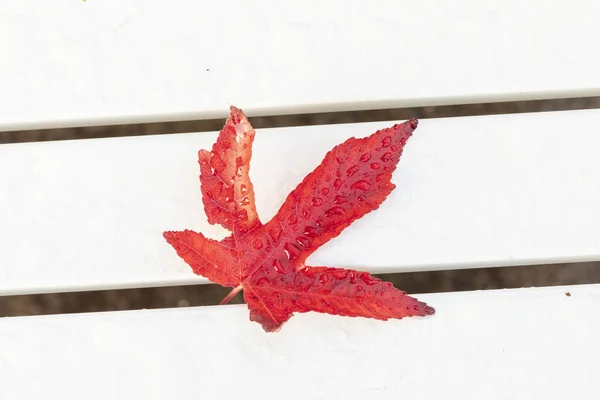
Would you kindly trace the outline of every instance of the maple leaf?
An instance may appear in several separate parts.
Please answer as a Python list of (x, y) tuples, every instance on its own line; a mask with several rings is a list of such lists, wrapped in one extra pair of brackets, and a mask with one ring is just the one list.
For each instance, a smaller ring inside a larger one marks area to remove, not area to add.
[(222, 225), (233, 233), (219, 242), (191, 230), (164, 232), (163, 236), (195, 273), (204, 276), (213, 282), (234, 289), (220, 304), (225, 304), (242, 289), (250, 312), (250, 319), (261, 324), (265, 331), (276, 331), (296, 312), (312, 311), (347, 316), (358, 316), (383, 320), (434, 314), (434, 309), (368, 273), (345, 269), (305, 265), (306, 258), (322, 245), (338, 235), (355, 220), (378, 208), (395, 187), (391, 178), (407, 141), (417, 126), (416, 118), (379, 131), (365, 138), (351, 138), (329, 150), (321, 163), (287, 197), (275, 216), (265, 224), (260, 222), (255, 205), (254, 189), (249, 176), (249, 169), (255, 132), (242, 110), (231, 106), (230, 114), (211, 151), (200, 150), (198, 154), (202, 199), (209, 223)]

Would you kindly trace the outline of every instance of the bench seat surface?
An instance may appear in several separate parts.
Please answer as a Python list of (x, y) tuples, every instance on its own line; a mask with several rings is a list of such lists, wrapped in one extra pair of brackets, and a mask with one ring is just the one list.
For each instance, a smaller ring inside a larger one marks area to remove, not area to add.
[[(600, 236), (594, 231), (600, 218), (600, 136), (600, 110), (561, 112), (422, 120), (407, 146), (392, 181), (398, 186), (379, 209), (360, 219), (310, 257), (307, 264), (363, 269), (376, 273), (553, 262), (590, 261), (600, 259)], [(193, 274), (162, 237), (163, 230), (193, 229), (218, 239), (225, 236), (224, 228), (207, 224), (200, 196), (197, 157), (198, 148), (210, 148), (217, 133), (201, 133), (123, 138), (20, 144), (0, 146), (0, 244), (0, 294), (43, 292), (183, 284), (207, 281)], [(351, 136), (363, 137), (394, 122), (372, 123), (257, 130), (250, 175), (255, 185), (258, 210), (263, 222), (271, 218), (289, 193), (319, 162), (330, 148)]]
[(248, 2), (243, 0), (200, 2), (193, 0), (127, 0), (111, 2), (68, 0), (36, 1), (6, 0), (0, 11), (0, 48), (2, 52), (0, 91), (0, 130), (223, 117), (229, 104), (238, 104), (253, 115), (359, 109), (600, 95), (600, 54), (591, 50), (600, 34), (600, 3), (594, 0), (546, 0), (543, 5), (515, 0), (454, 1), (436, 0), (421, 2), (406, 0), (358, 2), (301, 0)]
[(167, 399), (263, 398), (268, 399), (400, 399), (465, 398), (484, 399), (531, 398), (557, 399), (570, 397), (599, 398), (600, 390), (597, 380), (597, 356), (600, 352), (600, 312), (600, 285), (575, 286), (419, 295), (437, 309), (436, 316), (420, 319), (416, 318), (383, 322), (358, 318), (346, 318), (314, 313), (295, 315), (278, 333), (266, 334), (258, 324), (248, 321), (248, 310), (242, 305), (33, 317), (0, 318), (0, 397), (25, 399), (54, 398), (77, 399)]

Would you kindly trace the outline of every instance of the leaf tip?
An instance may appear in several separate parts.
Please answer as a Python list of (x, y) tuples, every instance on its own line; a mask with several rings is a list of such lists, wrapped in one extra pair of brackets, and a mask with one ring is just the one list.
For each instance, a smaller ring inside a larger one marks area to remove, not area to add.
[(418, 127), (419, 122), (417, 118), (412, 118), (409, 120), (409, 124), (413, 131)]

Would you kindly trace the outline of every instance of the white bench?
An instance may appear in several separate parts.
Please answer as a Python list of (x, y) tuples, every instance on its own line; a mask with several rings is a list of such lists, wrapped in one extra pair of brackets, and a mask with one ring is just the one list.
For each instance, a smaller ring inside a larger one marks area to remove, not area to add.
[[(600, 56), (593, 46), (600, 35), (600, 5), (593, 1), (526, 3), (515, 0), (494, 1), (274, 2), (221, 1), (208, 4), (191, 0), (102, 2), (66, 0), (30, 2), (7, 0), (0, 11), (0, 131), (214, 118), (225, 118), (231, 103), (253, 116), (590, 96), (600, 96)], [(296, 315), (277, 333), (268, 334), (249, 319), (245, 305), (0, 318), (0, 399), (148, 399), (279, 398), (300, 399), (499, 398), (598, 398), (596, 357), (600, 352), (600, 285), (590, 285), (414, 295), (437, 309), (433, 317), (383, 321), (309, 313)], [(600, 260), (600, 136), (600, 109), (421, 120), (394, 174), (395, 191), (378, 210), (363, 217), (310, 257), (311, 264), (360, 269), (380, 273)], [(200, 198), (196, 152), (213, 144), (217, 132), (0, 145), (0, 295), (62, 292), (207, 283), (178, 258), (160, 234), (165, 230), (190, 228), (218, 239), (225, 230), (207, 223)], [(351, 136), (362, 137), (398, 121), (257, 129), (251, 172), (261, 219), (271, 218), (287, 194), (332, 146)]]

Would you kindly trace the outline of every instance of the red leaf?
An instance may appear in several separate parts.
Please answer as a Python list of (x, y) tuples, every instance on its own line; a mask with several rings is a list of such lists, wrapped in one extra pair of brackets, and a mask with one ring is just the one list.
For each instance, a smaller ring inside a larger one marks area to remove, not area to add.
[(255, 132), (243, 112), (235, 107), (231, 107), (231, 114), (213, 147), (212, 152), (200, 150), (198, 154), (201, 173), (200, 178), (205, 211), (211, 224), (219, 223), (224, 227), (238, 234), (248, 231), (260, 223), (255, 206), (253, 187), (248, 175), (253, 143)]
[(249, 177), (249, 165), (255, 132), (241, 110), (231, 106), (231, 114), (211, 151), (199, 150), (200, 178), (204, 205), (210, 224), (218, 223), (232, 231), (232, 235), (219, 242), (188, 230), (181, 232), (165, 232), (164, 237), (195, 272), (221, 285), (235, 288), (221, 303), (225, 303), (242, 289), (250, 311), (250, 319), (261, 324), (266, 331), (276, 331), (296, 312), (314, 311), (345, 316), (358, 316), (381, 319), (431, 315), (434, 309), (365, 272), (304, 265), (306, 258), (323, 244), (337, 236), (355, 220), (378, 207), (395, 187), (391, 179), (405, 144), (417, 126), (416, 119), (381, 130), (363, 139), (351, 138), (329, 151), (321, 164), (290, 193), (276, 215), (265, 225), (260, 222), (255, 207), (253, 187)]

